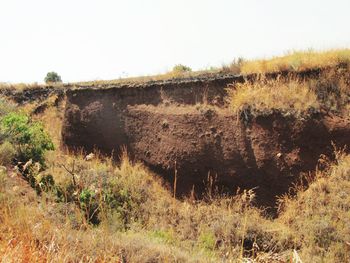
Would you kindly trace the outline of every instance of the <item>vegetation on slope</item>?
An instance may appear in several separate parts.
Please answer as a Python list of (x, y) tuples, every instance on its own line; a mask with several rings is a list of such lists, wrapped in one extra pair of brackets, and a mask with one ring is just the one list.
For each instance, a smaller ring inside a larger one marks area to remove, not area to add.
[(274, 111), (278, 111), (286, 115), (291, 115), (300, 116), (306, 113), (315, 112), (319, 110), (319, 103), (316, 94), (309, 88), (307, 84), (299, 81), (284, 82), (273, 80), (268, 80), (264, 81), (260, 81), (252, 83), (247, 82), (242, 84), (237, 84), (234, 89), (229, 89), (229, 101), (231, 109), (235, 112), (247, 115), (251, 114), (255, 116), (263, 114), (264, 115), (269, 115)]
[(293, 77), (279, 77), (276, 79), (270, 79), (262, 77), (257, 80), (249, 81), (235, 84), (228, 88), (228, 96), (227, 100), (232, 111), (238, 114), (243, 114), (246, 119), (247, 116), (268, 115), (275, 111), (279, 111), (286, 116), (290, 115), (298, 117), (305, 116), (322, 111), (332, 113), (339, 113), (345, 115), (349, 115), (350, 89), (350, 77), (348, 69), (333, 69), (324, 72), (319, 78), (315, 79), (304, 80)]

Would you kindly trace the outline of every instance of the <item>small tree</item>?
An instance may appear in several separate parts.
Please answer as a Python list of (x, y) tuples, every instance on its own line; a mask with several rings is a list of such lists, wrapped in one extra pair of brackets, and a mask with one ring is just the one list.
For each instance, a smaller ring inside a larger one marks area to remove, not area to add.
[(55, 72), (48, 72), (45, 78), (45, 83), (58, 83), (62, 82), (61, 76), (60, 76)]

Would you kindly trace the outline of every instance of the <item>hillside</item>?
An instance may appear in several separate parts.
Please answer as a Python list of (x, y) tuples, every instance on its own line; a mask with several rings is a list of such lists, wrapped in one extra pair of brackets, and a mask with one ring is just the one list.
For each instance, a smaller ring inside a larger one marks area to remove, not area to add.
[(350, 160), (347, 147), (350, 142), (350, 70), (348, 49), (323, 52), (301, 52), (269, 60), (243, 61), (215, 71), (125, 80), (45, 86), (3, 86), (0, 104), (0, 181), (0, 256), (3, 262), (297, 262), (346, 262), (350, 260), (349, 226)]

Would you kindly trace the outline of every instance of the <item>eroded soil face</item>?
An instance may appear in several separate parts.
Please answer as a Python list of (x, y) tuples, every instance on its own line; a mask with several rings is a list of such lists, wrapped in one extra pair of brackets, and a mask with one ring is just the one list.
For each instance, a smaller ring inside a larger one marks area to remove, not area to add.
[(136, 159), (142, 160), (147, 164), (161, 172), (171, 183), (174, 179), (175, 167), (178, 173), (177, 188), (181, 194), (188, 194), (193, 187), (199, 195), (203, 192), (208, 184), (208, 174), (214, 178), (219, 189), (225, 192), (235, 192), (237, 188), (254, 188), (258, 195), (258, 201), (264, 205), (273, 205), (276, 195), (287, 193), (293, 182), (297, 181), (301, 172), (314, 171), (321, 154), (331, 156), (333, 152), (332, 141), (340, 147), (350, 142), (349, 134), (350, 126), (344, 120), (319, 116), (315, 116), (307, 120), (300, 120), (284, 117), (279, 114), (275, 114), (265, 117), (259, 117), (247, 122), (242, 121), (228, 111), (214, 107), (202, 106), (198, 108), (192, 107), (182, 107), (175, 109), (171, 107), (138, 106), (128, 108), (125, 120), (125, 127), (128, 135), (128, 145)]
[(67, 92), (67, 104), (62, 134), (64, 143), (72, 148), (83, 147), (89, 152), (95, 147), (107, 153), (113, 152), (117, 157), (121, 147), (126, 146), (133, 159), (143, 162), (161, 176), (171, 185), (174, 181), (175, 169), (177, 174), (177, 195), (189, 195), (193, 190), (199, 198), (205, 191), (210, 177), (215, 181), (214, 186), (223, 192), (234, 193), (238, 188), (245, 189), (255, 188), (258, 204), (273, 207), (277, 196), (288, 192), (293, 183), (299, 181), (300, 173), (314, 172), (321, 154), (331, 157), (333, 153), (332, 142), (340, 148), (350, 143), (350, 122), (346, 118), (317, 114), (306, 119), (290, 117), (284, 117), (279, 113), (243, 120), (228, 110), (223, 104), (225, 93), (223, 85), (201, 85), (197, 83), (193, 87), (187, 86), (184, 98), (178, 90), (164, 88), (134, 89), (78, 90)]

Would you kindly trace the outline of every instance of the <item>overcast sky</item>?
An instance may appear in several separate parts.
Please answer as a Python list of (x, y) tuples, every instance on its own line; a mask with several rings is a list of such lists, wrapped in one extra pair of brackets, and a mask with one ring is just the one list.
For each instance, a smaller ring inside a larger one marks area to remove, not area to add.
[(241, 56), (247, 58), (267, 57), (282, 54), (289, 50), (314, 48), (319, 49), (350, 47), (350, 0), (344, 0), (195, 0), (37, 0), (0, 0), (0, 82), (42, 82), (48, 71), (57, 71), (65, 82), (104, 79), (115, 79), (120, 77), (163, 73), (179, 63), (189, 66), (195, 70), (213, 66), (219, 66)]

